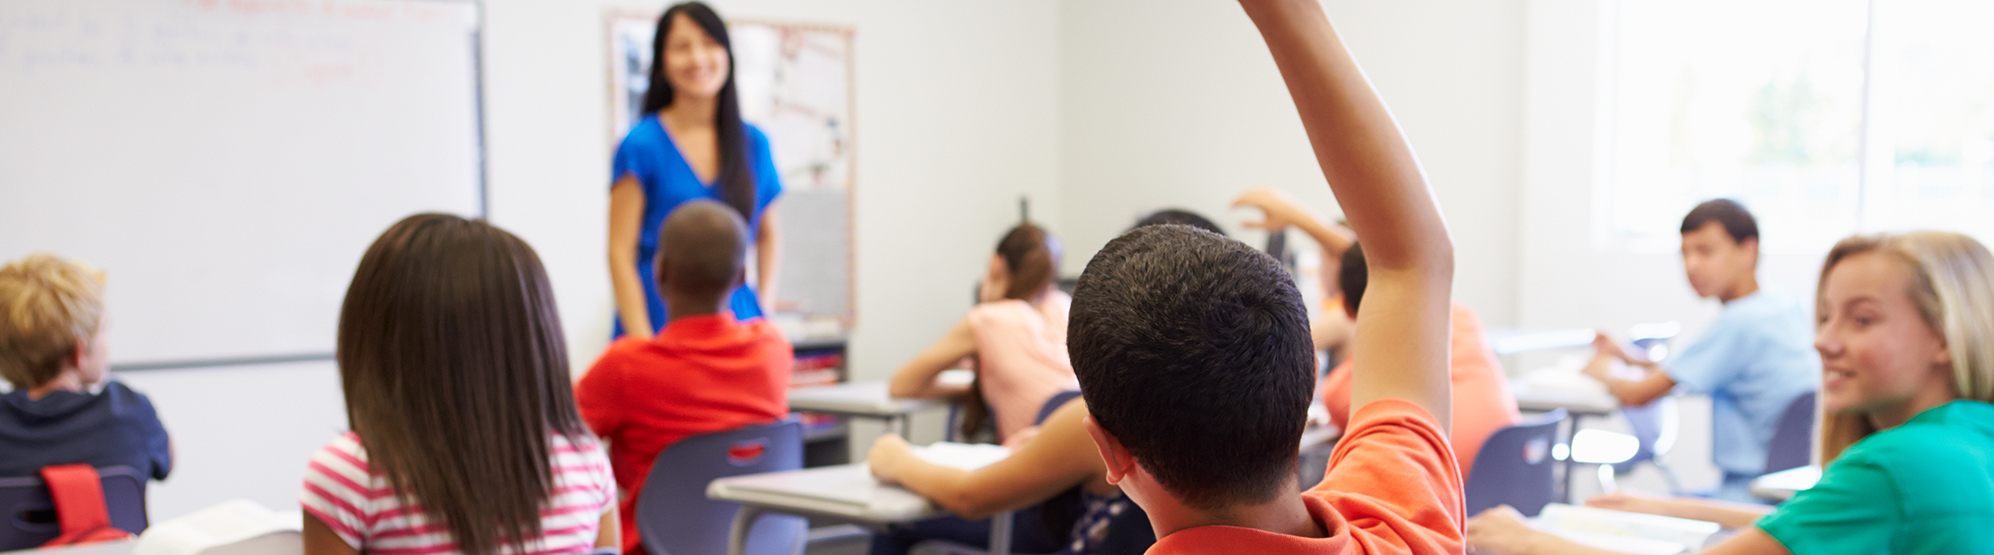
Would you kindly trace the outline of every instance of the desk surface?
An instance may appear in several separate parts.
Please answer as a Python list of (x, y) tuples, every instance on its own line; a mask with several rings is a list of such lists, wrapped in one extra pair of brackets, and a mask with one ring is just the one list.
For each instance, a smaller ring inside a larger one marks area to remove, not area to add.
[(135, 542), (117, 541), (119, 542), (107, 542), (68, 547), (44, 549), (37, 549), (5, 552), (0, 555), (129, 555), (134, 551)]
[(1567, 410), (1572, 416), (1602, 416), (1612, 414), (1620, 409), (1618, 401), (1609, 394), (1544, 387), (1535, 387), (1519, 381), (1512, 381), (1511, 389), (1520, 410), (1536, 412), (1546, 412), (1561, 408)]
[(1576, 348), (1589, 347), (1596, 336), (1595, 330), (1582, 328), (1559, 329), (1555, 328), (1488, 328), (1486, 334), (1491, 348), (1499, 355), (1509, 355), (1538, 350)]
[(1780, 501), (1785, 501), (1800, 491), (1811, 488), (1818, 482), (1821, 475), (1821, 467), (1811, 465), (1763, 475), (1753, 480), (1750, 485), (1751, 492), (1758, 497)]
[[(931, 407), (945, 405), (947, 401), (942, 399), (895, 399), (890, 396), (888, 381), (855, 382), (824, 386), (795, 388), (790, 390), (788, 398), (791, 410), (795, 411), (889, 418), (901, 416)], [(947, 370), (940, 375), (941, 382), (967, 385), (974, 377), (974, 372), (966, 370)]]
[(710, 483), (706, 494), (711, 499), (741, 503), (790, 514), (818, 515), (875, 524), (905, 523), (942, 515), (942, 510), (920, 495), (899, 487), (880, 483), (873, 478), (867, 465), (860, 463), (724, 478)]

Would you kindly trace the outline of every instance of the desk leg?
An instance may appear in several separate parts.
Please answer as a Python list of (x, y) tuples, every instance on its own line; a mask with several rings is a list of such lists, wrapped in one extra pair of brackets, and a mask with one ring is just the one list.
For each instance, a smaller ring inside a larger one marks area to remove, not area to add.
[(741, 505), (737, 511), (730, 530), (728, 551), (729, 555), (745, 555), (745, 544), (752, 526), (762, 512), (760, 508), (745, 505)]
[(1576, 453), (1574, 442), (1576, 433), (1582, 424), (1583, 415), (1573, 415), (1568, 421), (1560, 426), (1561, 436), (1559, 440), (1566, 448), (1566, 457), (1558, 462), (1562, 471), (1558, 481), (1556, 499), (1565, 504), (1571, 504), (1572, 486)]
[(993, 516), (991, 520), (990, 555), (1010, 555), (1012, 539), (1014, 512), (1003, 512)]

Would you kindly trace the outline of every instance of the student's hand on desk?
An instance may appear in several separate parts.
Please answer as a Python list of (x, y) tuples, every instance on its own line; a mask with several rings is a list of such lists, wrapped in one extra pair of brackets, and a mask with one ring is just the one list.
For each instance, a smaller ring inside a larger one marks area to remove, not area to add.
[(902, 438), (897, 435), (889, 433), (878, 437), (869, 452), (867, 462), (874, 477), (884, 482), (897, 483), (903, 471), (904, 464), (912, 455), (909, 444)]
[(1622, 491), (1595, 496), (1585, 501), (1584, 505), (1588, 507), (1638, 513), (1665, 515), (1660, 506), (1667, 499), (1650, 494), (1628, 491)]
[(1280, 230), (1303, 223), (1322, 220), (1301, 206), (1293, 197), (1283, 190), (1271, 188), (1261, 188), (1248, 191), (1233, 201), (1232, 207), (1237, 208), (1247, 207), (1259, 209), (1265, 215), (1261, 221), (1243, 221), (1243, 226), (1250, 229)]
[(1523, 555), (1535, 552), (1535, 545), (1544, 534), (1529, 527), (1520, 513), (1505, 504), (1485, 511), (1469, 519), (1466, 524), (1465, 539), (1470, 548), (1469, 552), (1482, 555)]
[(1633, 360), (1620, 343), (1602, 331), (1596, 331), (1595, 337), (1592, 343), (1597, 356), (1610, 357), (1617, 359), (1623, 362), (1632, 362)]

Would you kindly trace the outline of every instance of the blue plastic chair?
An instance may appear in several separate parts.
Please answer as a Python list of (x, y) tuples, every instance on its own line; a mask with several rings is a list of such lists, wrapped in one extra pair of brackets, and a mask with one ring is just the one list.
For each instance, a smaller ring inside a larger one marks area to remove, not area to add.
[[(0, 526), (0, 551), (8, 551), (35, 548), (59, 536), (61, 531), (51, 496), (43, 480), (37, 477), (0, 478), (0, 517), (6, 520)], [(98, 468), (108, 514), (114, 527), (136, 534), (143, 532), (149, 526), (145, 502), (147, 476), (128, 466)]]
[(1525, 515), (1534, 516), (1556, 497), (1555, 461), (1551, 449), (1558, 441), (1558, 429), (1567, 416), (1565, 409), (1557, 409), (1530, 420), (1498, 430), (1482, 446), (1469, 474), (1464, 490), (1466, 514), (1471, 516), (1500, 505), (1509, 505)]
[(1775, 429), (1769, 445), (1766, 474), (1809, 465), (1812, 461), (1817, 393), (1809, 390), (1796, 398), (1782, 414)]
[[(657, 458), (636, 504), (637, 528), (645, 549), (650, 555), (699, 555), (727, 553), (731, 523), (740, 505), (707, 499), (706, 488), (715, 479), (743, 475), (802, 469), (803, 446), (801, 423), (793, 417), (779, 422), (689, 437), (667, 448)], [(807, 521), (799, 516), (765, 515), (755, 520), (744, 551), (752, 555), (801, 555), (807, 535)]]

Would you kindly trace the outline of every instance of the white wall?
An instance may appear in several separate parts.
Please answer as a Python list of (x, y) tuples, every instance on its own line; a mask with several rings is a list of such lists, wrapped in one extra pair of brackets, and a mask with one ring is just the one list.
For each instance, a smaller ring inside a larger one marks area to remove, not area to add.
[[(1168, 206), (1187, 207), (1218, 221), (1250, 244), (1263, 244), (1263, 235), (1243, 233), (1237, 224), (1249, 214), (1226, 209), (1234, 195), (1253, 186), (1278, 186), (1330, 214), (1339, 213), (1317, 166), (1289, 96), (1256, 30), (1235, 4), (1227, 2), (1159, 2), (1136, 0), (1079, 0), (1062, 3), (1062, 219), (1057, 230), (1068, 240), (1067, 273), (1077, 275), (1093, 252), (1144, 213)], [(1332, 20), (1399, 121), (1425, 169), (1449, 223), (1457, 251), (1456, 297), (1478, 310), (1489, 325), (1512, 325), (1516, 318), (1520, 112), (1522, 89), (1523, 1), (1515, 0), (1475, 2), (1330, 0), (1325, 3)]]
[[(947, 329), (969, 305), (969, 292), (1001, 232), (1015, 221), (1017, 197), (1030, 196), (1035, 218), (1058, 222), (1058, 11), (1052, 0), (966, 3), (912, 0), (713, 1), (724, 16), (856, 26), (858, 328), (850, 357), (859, 378), (881, 378)], [(606, 344), (611, 303), (605, 243), (608, 174), (606, 51), (602, 14), (610, 7), (661, 11), (665, 2), (485, 0), (485, 83), (491, 219), (534, 245), (551, 273), (578, 373)], [(127, 372), (118, 376), (152, 397), (176, 444), (180, 458), (172, 478), (152, 490), (152, 517), (165, 519), (238, 496), (277, 508), (292, 506), (309, 453), (345, 426), (336, 368), (326, 362), (276, 366)]]

